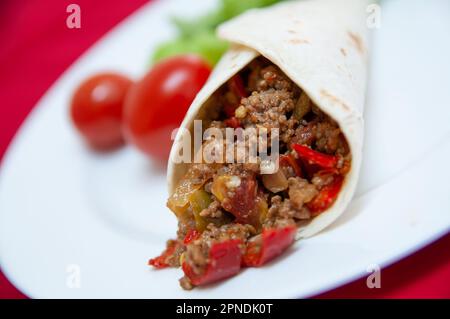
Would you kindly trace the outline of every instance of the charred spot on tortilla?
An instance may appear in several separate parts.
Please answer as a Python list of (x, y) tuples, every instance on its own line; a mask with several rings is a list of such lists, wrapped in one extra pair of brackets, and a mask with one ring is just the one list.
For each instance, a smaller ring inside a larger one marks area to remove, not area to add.
[(327, 91), (328, 90), (322, 89), (321, 89), (320, 93), (322, 97), (329, 99), (334, 103), (341, 106), (344, 110), (349, 112), (351, 111), (349, 106), (344, 102), (340, 99)]
[(350, 38), (352, 43), (359, 53), (364, 54), (364, 50), (365, 52), (363, 41), (360, 36), (350, 31), (348, 31), (349, 38)]
[[(216, 267), (221, 264), (215, 258), (217, 251), (233, 251), (236, 255), (233, 266), (228, 266), (226, 276), (234, 275), (242, 263), (248, 266), (259, 266), (278, 255), (292, 244), (298, 227), (324, 213), (335, 204), (352, 164), (352, 155), (348, 143), (337, 122), (319, 108), (302, 89), (276, 65), (260, 55), (226, 82), (213, 94), (214, 114), (206, 115), (208, 126), (224, 133), (229, 128), (240, 128), (245, 133), (252, 131), (268, 131), (267, 153), (271, 153), (271, 129), (278, 129), (279, 149), (275, 154), (279, 169), (269, 174), (263, 174), (260, 161), (253, 163), (249, 161), (239, 162), (235, 159), (225, 163), (192, 163), (168, 200), (168, 206), (178, 218), (177, 238), (168, 245), (165, 253), (151, 262), (155, 265), (182, 266), (185, 276), (180, 282), (183, 288), (188, 289), (216, 280), (223, 275)], [(253, 143), (261, 142), (259, 138), (253, 139), (250, 134), (243, 147), (238, 149), (238, 144), (213, 137), (202, 144), (217, 143), (225, 148), (232, 146), (232, 154), (239, 154), (243, 150), (245, 159)], [(321, 91), (327, 97), (339, 101), (326, 91)], [(269, 254), (276, 241), (276, 255)]]
[(311, 43), (307, 40), (296, 38), (291, 38), (293, 39), (289, 39), (288, 42), (292, 44), (307, 44)]
[(347, 53), (345, 49), (343, 48), (341, 48), (340, 51), (341, 52), (343, 56), (347, 56)]
[(239, 53), (238, 52), (236, 52), (234, 53), (233, 54), (231, 57), (232, 62), (233, 61), (237, 59), (239, 57)]

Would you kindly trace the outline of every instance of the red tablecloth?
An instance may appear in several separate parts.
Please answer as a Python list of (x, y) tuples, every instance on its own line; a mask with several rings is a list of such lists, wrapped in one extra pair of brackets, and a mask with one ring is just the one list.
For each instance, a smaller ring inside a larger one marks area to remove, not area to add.
[[(72, 1), (50, 0), (43, 1), (35, 0), (20, 1), (4, 0), (0, 2), (0, 99), (1, 105), (0, 128), (0, 158), (2, 157), (9, 143), (20, 125), (34, 105), (65, 69), (92, 44), (120, 21), (142, 5), (146, 0), (109, 1), (105, 0), (79, 0), (75, 1), (81, 8), (81, 29), (67, 29), (66, 24), (66, 8)], [(364, 278), (319, 296), (323, 298), (340, 298), (344, 297), (419, 298), (450, 298), (450, 234), (415, 254), (387, 268), (382, 270), (382, 287), (378, 289), (368, 289)], [(26, 297), (13, 287), (0, 271), (0, 298), (22, 298)]]

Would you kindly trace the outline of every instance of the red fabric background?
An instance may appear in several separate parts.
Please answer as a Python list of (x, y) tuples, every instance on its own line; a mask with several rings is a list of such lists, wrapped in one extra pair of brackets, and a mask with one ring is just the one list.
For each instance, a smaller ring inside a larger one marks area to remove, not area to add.
[[(110, 1), (106, 0), (79, 0), (75, 1), (55, 0), (2, 0), (0, 4), (0, 128), (0, 158), (2, 157), (9, 143), (24, 119), (39, 99), (67, 67), (91, 45), (119, 22), (148, 1), (144, 0)], [(372, 297), (387, 298), (450, 298), (450, 235), (447, 236), (417, 253), (387, 268), (382, 270), (382, 289), (367, 289), (364, 278), (319, 296), (319, 298), (341, 298), (345, 297), (364, 298)], [(67, 17), (66, 8), (71, 2), (81, 6), (81, 29), (68, 29), (65, 22)], [(0, 298), (25, 298), (25, 296), (12, 286), (0, 271)]]

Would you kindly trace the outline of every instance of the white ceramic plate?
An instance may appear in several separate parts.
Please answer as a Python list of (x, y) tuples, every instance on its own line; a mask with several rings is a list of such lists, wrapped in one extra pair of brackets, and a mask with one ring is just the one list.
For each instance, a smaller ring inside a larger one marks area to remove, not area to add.
[[(96, 155), (86, 149), (71, 126), (67, 114), (68, 99), (75, 86), (86, 76), (99, 70), (112, 69), (137, 76), (144, 72), (151, 52), (157, 43), (173, 35), (168, 19), (169, 14), (190, 16), (201, 13), (214, 5), (215, 1), (166, 0), (154, 2), (135, 13), (100, 41), (66, 72), (41, 100), (18, 133), (3, 161), (0, 176), (0, 260), (2, 269), (15, 286), (31, 297), (73, 297), (204, 298), (249, 297), (253, 298), (302, 297), (314, 295), (366, 274), (366, 269), (373, 264), (384, 266), (420, 248), (450, 230), (450, 201), (448, 181), (450, 177), (450, 116), (448, 84), (450, 80), (450, 44), (447, 40), (450, 27), (450, 3), (445, 0), (432, 2), (403, 0), (382, 2), (382, 27), (374, 32), (369, 93), (365, 116), (367, 125), (364, 163), (357, 196), (343, 216), (333, 226), (313, 238), (296, 243), (289, 253), (263, 268), (247, 270), (223, 283), (187, 292), (179, 288), (177, 279), (182, 275), (180, 270), (153, 271), (146, 265), (147, 259), (161, 252), (166, 239), (174, 235), (177, 222), (165, 207), (166, 189), (165, 175), (156, 166), (129, 147), (109, 155)], [(79, 275), (79, 285), (77, 289), (75, 275)]]

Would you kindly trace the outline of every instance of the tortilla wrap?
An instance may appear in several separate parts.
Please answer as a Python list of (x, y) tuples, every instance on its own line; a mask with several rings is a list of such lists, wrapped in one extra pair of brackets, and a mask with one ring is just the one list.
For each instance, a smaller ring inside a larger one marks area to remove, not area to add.
[[(332, 206), (298, 230), (298, 238), (314, 235), (335, 221), (346, 209), (355, 191), (362, 159), (363, 133), (363, 113), (365, 94), (368, 53), (368, 30), (366, 26), (366, 8), (369, 1), (361, 0), (308, 0), (304, 1), (288, 1), (269, 8), (252, 10), (220, 26), (218, 30), (219, 37), (232, 42), (232, 47), (221, 59), (208, 80), (191, 105), (180, 127), (192, 130), (193, 120), (204, 118), (209, 105), (211, 95), (234, 75), (251, 62), (255, 57), (262, 55), (276, 65), (295, 83), (302, 89), (319, 108), (338, 123), (349, 145), (352, 155), (352, 164), (337, 199)], [(179, 181), (184, 175), (189, 164), (176, 164), (172, 159), (181, 149), (181, 136), (180, 131), (175, 138), (168, 164), (168, 174), (169, 194), (172, 194)]]

